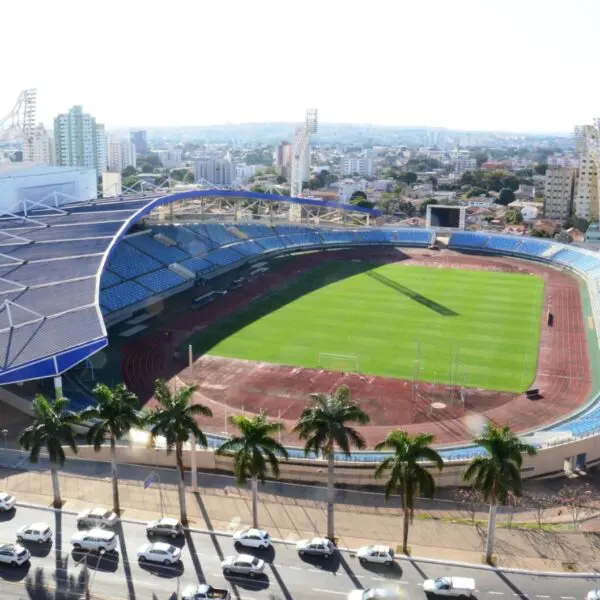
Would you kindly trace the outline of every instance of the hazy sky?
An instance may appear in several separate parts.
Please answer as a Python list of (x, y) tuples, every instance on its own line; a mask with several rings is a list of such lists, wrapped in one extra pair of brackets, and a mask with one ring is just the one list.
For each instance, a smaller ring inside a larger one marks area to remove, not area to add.
[(524, 131), (570, 131), (575, 124), (586, 123), (600, 115), (600, 0), (221, 0), (142, 0), (30, 0), (26, 3), (6, 0), (1, 9), (0, 117), (10, 110), (21, 88), (38, 88), (38, 117), (49, 127), (55, 115), (78, 103), (109, 127), (198, 125), (230, 122), (301, 121), (307, 107), (318, 107), (321, 121)]

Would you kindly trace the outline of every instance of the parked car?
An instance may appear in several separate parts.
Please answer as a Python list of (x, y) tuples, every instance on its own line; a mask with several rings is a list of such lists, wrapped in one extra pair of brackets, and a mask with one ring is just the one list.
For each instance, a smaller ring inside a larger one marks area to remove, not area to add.
[(147, 536), (154, 536), (175, 538), (183, 534), (183, 528), (177, 519), (166, 517), (149, 522), (146, 528)]
[(46, 543), (52, 541), (52, 529), (45, 523), (32, 523), (34, 524), (21, 526), (17, 531), (17, 542), (27, 542)]
[(471, 578), (461, 577), (441, 577), (434, 580), (430, 579), (425, 580), (423, 586), (424, 592), (431, 595), (458, 596), (470, 597), (474, 594), (475, 586), (475, 580)]
[(265, 568), (265, 562), (251, 555), (244, 554), (240, 554), (236, 556), (230, 556), (223, 560), (221, 564), (224, 575), (235, 574), (247, 575), (253, 577), (263, 573)]
[(271, 546), (271, 542), (269, 534), (266, 531), (252, 528), (248, 528), (236, 532), (233, 536), (234, 544), (236, 548), (243, 546), (253, 548), (266, 549)]
[(348, 600), (398, 600), (401, 598), (400, 591), (397, 586), (396, 588), (376, 588), (358, 589), (351, 591), (348, 595)]
[(361, 564), (368, 563), (383, 564), (387, 566), (392, 566), (394, 563), (394, 551), (389, 546), (381, 545), (373, 545), (371, 546), (365, 546), (358, 549), (357, 556)]
[(29, 560), (31, 555), (30, 551), (19, 544), (5, 544), (0, 546), (0, 563), (8, 564), (14, 567), (21, 566)]
[(187, 586), (182, 593), (182, 600), (230, 600), (230, 592), (225, 589), (219, 589), (207, 584), (198, 584), (196, 585)]
[(16, 505), (16, 498), (5, 492), (0, 492), (0, 511), (9, 511), (14, 509)]
[(98, 528), (85, 531), (77, 532), (72, 536), (71, 541), (74, 549), (79, 550), (85, 550), (95, 552), (111, 552), (115, 551), (117, 544), (117, 537), (115, 533), (103, 529)]
[(591, 590), (587, 593), (586, 598), (586, 600), (600, 600), (600, 588), (592, 590)]
[(181, 549), (175, 546), (161, 542), (156, 542), (152, 543), (146, 544), (138, 549), (137, 554), (138, 560), (141, 562), (151, 562), (160, 563), (166, 565), (177, 563), (181, 560)]
[(316, 537), (308, 540), (301, 540), (296, 543), (296, 548), (300, 556), (309, 555), (321, 556), (327, 558), (333, 554), (335, 550), (335, 547), (329, 539)]
[(97, 507), (92, 509), (87, 509), (77, 515), (76, 519), (78, 525), (89, 526), (96, 528), (99, 527), (113, 527), (118, 521), (118, 517), (115, 513), (101, 507)]

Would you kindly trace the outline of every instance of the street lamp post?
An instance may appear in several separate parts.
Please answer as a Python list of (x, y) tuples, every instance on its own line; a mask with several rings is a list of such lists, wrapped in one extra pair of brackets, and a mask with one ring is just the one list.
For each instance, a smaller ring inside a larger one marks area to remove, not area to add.
[(4, 445), (5, 451), (7, 448), (7, 438), (8, 430), (6, 429), (2, 429), (2, 433), (4, 440)]

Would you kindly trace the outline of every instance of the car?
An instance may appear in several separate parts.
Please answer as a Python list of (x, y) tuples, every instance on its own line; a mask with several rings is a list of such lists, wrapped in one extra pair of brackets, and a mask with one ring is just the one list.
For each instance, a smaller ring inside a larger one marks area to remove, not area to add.
[(5, 492), (0, 492), (0, 511), (6, 512), (14, 509), (16, 505), (16, 498)]
[(335, 550), (333, 543), (329, 539), (316, 537), (308, 540), (301, 540), (296, 543), (296, 548), (300, 556), (309, 555), (322, 556), (327, 558), (333, 554)]
[(75, 550), (85, 550), (95, 552), (115, 552), (117, 544), (117, 535), (113, 532), (108, 531), (100, 528), (97, 528), (86, 531), (76, 532), (71, 539), (71, 544)]
[(600, 600), (600, 588), (596, 589), (594, 589), (589, 591), (586, 596), (586, 600)]
[(18, 542), (36, 542), (40, 544), (50, 542), (52, 539), (52, 529), (45, 523), (34, 523), (32, 524), (23, 526), (18, 529), (16, 537)]
[(371, 546), (365, 546), (358, 549), (357, 556), (361, 564), (368, 563), (383, 564), (387, 566), (392, 566), (394, 563), (394, 551), (389, 546), (381, 545), (373, 545)]
[(4, 544), (0, 546), (0, 563), (8, 564), (14, 567), (23, 565), (25, 563), (29, 560), (31, 555), (30, 551), (19, 544)]
[(197, 584), (195, 585), (187, 586), (183, 591), (181, 600), (230, 600), (231, 595), (229, 591), (224, 589), (219, 589), (207, 584)]
[(271, 542), (269, 534), (266, 531), (253, 528), (247, 528), (236, 532), (233, 536), (234, 544), (236, 548), (243, 546), (253, 548), (266, 549), (271, 546)]
[(76, 519), (78, 525), (97, 527), (113, 527), (118, 521), (118, 517), (115, 513), (101, 507), (97, 507), (92, 509), (87, 509), (77, 515)]
[(176, 538), (184, 533), (183, 528), (177, 519), (166, 517), (149, 522), (146, 527), (147, 536), (154, 536)]
[(174, 564), (181, 561), (181, 549), (168, 543), (160, 542), (156, 542), (143, 545), (138, 549), (137, 554), (138, 560), (141, 562), (153, 562), (168, 565)]
[(423, 590), (427, 595), (431, 595), (469, 597), (473, 595), (476, 587), (474, 579), (465, 577), (441, 577), (434, 580), (430, 579), (425, 580), (423, 584)]
[(223, 560), (221, 564), (224, 575), (235, 574), (247, 575), (253, 577), (263, 573), (265, 568), (265, 561), (257, 558), (251, 555), (243, 554), (239, 554), (236, 556), (230, 556)]
[(376, 588), (358, 589), (351, 591), (348, 595), (348, 600), (399, 600), (401, 597), (399, 589), (397, 588)]

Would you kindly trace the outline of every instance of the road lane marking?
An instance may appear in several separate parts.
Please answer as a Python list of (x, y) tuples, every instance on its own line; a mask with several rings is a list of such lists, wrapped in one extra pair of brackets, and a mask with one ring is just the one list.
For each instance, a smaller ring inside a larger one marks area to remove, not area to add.
[(550, 596), (546, 595), (536, 595), (537, 598), (544, 599), (546, 600), (551, 598)]
[(311, 589), (316, 592), (333, 594), (346, 596), (349, 592), (343, 592), (331, 590), (315, 588)]
[(560, 596), (561, 600), (576, 600), (576, 598), (571, 596)]
[(294, 570), (303, 570), (303, 568), (302, 567), (294, 566), (290, 566), (286, 568), (288, 568)]
[(492, 595), (504, 595), (504, 593), (502, 592), (492, 591), (487, 592)]

